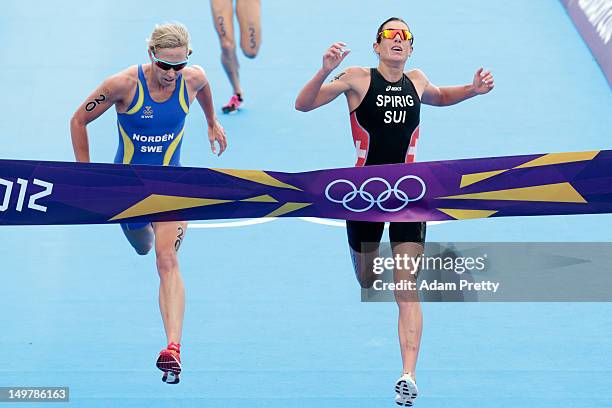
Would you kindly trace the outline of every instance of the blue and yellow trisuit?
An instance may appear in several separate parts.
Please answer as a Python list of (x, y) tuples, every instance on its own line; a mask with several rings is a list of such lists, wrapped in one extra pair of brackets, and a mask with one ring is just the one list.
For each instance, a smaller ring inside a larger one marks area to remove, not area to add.
[[(126, 112), (117, 114), (117, 123), (119, 135), (119, 144), (114, 163), (174, 166), (180, 166), (180, 152), (185, 124), (185, 119), (189, 109), (189, 101), (186, 84), (182, 74), (177, 76), (175, 89), (169, 99), (160, 103), (153, 100), (148, 89), (143, 70), (139, 64), (137, 87), (134, 98)], [(149, 223), (130, 223), (122, 224), (122, 228), (131, 230), (141, 228)]]

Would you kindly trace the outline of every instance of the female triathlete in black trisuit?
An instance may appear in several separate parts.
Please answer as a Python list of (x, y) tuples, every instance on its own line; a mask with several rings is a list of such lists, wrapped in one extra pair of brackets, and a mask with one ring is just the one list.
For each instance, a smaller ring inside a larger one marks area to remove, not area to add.
[[(324, 54), (322, 67), (300, 92), (295, 103), (297, 110), (308, 111), (329, 103), (342, 93), (346, 96), (350, 113), (351, 127), (357, 155), (357, 166), (410, 162), (414, 161), (417, 140), (419, 136), (420, 108), (421, 104), (440, 106), (452, 105), (477, 95), (487, 93), (494, 87), (492, 73), (478, 69), (471, 84), (451, 87), (436, 87), (418, 68), (404, 73), (405, 64), (412, 53), (414, 40), (407, 24), (400, 18), (390, 18), (379, 27), (373, 47), (379, 58), (378, 68), (350, 67), (335, 77), (331, 83), (324, 84), (325, 79), (350, 53), (342, 42), (335, 43)], [(415, 372), (422, 330), (422, 314), (420, 305), (414, 295), (395, 292), (399, 310), (399, 334), (403, 365), (402, 375), (396, 384), (396, 403), (403, 406), (411, 406), (417, 395)], [(347, 221), (347, 232), (356, 274), (361, 286), (367, 288), (373, 284), (372, 261), (378, 254), (378, 244), (382, 237), (384, 223)], [(414, 257), (422, 254), (425, 235), (425, 224), (393, 222), (390, 226), (390, 239), (395, 255)], [(415, 271), (397, 269), (395, 275), (396, 280), (415, 280)]]

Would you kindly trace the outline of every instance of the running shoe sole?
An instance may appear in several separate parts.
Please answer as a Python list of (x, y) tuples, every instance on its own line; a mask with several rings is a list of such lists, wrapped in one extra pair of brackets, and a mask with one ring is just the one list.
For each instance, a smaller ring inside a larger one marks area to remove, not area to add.
[(417, 398), (418, 394), (418, 390), (415, 383), (401, 379), (396, 383), (395, 390), (397, 394), (395, 403), (401, 406), (413, 407), (413, 401)]
[(222, 111), (224, 114), (228, 114), (237, 113), (240, 109), (241, 108), (229, 107), (224, 107), (223, 106)]
[(180, 381), (180, 375), (182, 369), (180, 361), (171, 353), (162, 351), (159, 356), (156, 364), (157, 368), (163, 372), (162, 381), (169, 384), (178, 384)]

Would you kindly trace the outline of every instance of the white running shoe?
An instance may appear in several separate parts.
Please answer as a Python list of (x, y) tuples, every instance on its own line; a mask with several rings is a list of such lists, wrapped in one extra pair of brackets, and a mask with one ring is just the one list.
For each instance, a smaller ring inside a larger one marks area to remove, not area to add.
[(408, 407), (412, 407), (415, 399), (417, 398), (418, 392), (417, 386), (415, 382), (410, 373), (405, 373), (397, 380), (395, 387), (396, 394), (395, 401), (397, 405)]

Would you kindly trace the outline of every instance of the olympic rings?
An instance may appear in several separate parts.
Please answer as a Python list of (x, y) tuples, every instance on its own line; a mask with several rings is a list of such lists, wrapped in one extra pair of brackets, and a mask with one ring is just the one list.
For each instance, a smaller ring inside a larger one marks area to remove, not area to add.
[[(328, 184), (325, 190), (325, 195), (328, 200), (332, 202), (342, 204), (344, 208), (350, 211), (360, 213), (370, 210), (376, 204), (380, 210), (387, 212), (396, 212), (401, 210), (406, 207), (409, 203), (417, 201), (424, 197), (426, 190), (426, 186), (424, 182), (420, 177), (412, 175), (408, 175), (398, 179), (393, 188), (388, 181), (379, 177), (370, 178), (363, 182), (358, 189), (354, 183), (345, 179), (336, 180)], [(409, 198), (408, 194), (399, 188), (400, 184), (404, 181), (409, 179), (416, 180), (421, 186), (421, 193), (415, 198)], [(330, 190), (333, 186), (340, 183), (347, 184), (353, 189), (344, 195), (341, 199), (331, 197)], [(373, 194), (366, 191), (366, 186), (373, 182), (379, 182), (386, 186), (386, 190), (382, 192), (375, 198)], [(396, 199), (403, 202), (398, 208), (387, 208), (382, 204), (391, 198), (392, 193)], [(358, 196), (369, 204), (363, 208), (353, 208), (348, 204)]]

